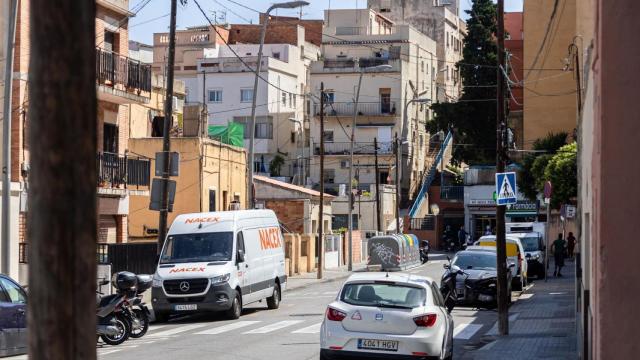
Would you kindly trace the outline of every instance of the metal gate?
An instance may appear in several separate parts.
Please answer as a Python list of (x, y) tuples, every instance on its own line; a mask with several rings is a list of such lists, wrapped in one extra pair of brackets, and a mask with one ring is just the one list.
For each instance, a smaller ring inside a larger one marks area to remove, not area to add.
[(138, 274), (152, 274), (155, 272), (157, 263), (157, 243), (127, 243), (125, 244), (108, 244), (108, 255), (105, 263), (110, 264), (112, 273), (123, 271), (129, 271)]

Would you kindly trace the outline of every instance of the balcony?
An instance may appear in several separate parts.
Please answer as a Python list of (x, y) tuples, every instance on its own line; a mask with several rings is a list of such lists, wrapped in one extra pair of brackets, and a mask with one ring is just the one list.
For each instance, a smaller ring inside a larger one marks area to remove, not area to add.
[(136, 15), (129, 10), (129, 0), (97, 0), (96, 3), (101, 6), (105, 7), (111, 10), (130, 17), (134, 16)]
[(111, 102), (118, 104), (141, 103), (148, 103), (150, 99), (151, 87), (151, 66), (110, 51), (98, 48), (96, 50), (96, 81), (99, 89), (98, 96), (100, 100)]
[(134, 193), (147, 194), (150, 184), (150, 176), (151, 164), (149, 159), (133, 158), (123, 155), (103, 152), (105, 153), (97, 153), (98, 193), (110, 195), (124, 195), (128, 193)]
[[(384, 101), (380, 102), (358, 102), (358, 116), (395, 116), (397, 113), (396, 103), (389, 101)], [(332, 116), (353, 116), (355, 104), (354, 102), (347, 102), (339, 103), (331, 103), (325, 104), (325, 115)], [(316, 116), (320, 115), (320, 104), (314, 104), (314, 112)]]
[(459, 201), (463, 201), (464, 199), (464, 186), (443, 186), (440, 190), (440, 197), (442, 200)]
[[(325, 142), (324, 147), (324, 155), (350, 155), (350, 142), (333, 142), (331, 143)], [(371, 142), (356, 142), (354, 145), (354, 155), (374, 155), (375, 153), (374, 144)], [(378, 155), (388, 155), (393, 153), (393, 142), (382, 142), (378, 144)], [(315, 155), (320, 155), (320, 149), (317, 143), (314, 151)]]
[(389, 65), (392, 67), (385, 69), (367, 70), (367, 73), (400, 72), (401, 70), (401, 60), (397, 59), (399, 55), (389, 53), (387, 57), (362, 57), (358, 59), (350, 58), (342, 58), (326, 59), (322, 61), (313, 62), (311, 68), (311, 73), (359, 73), (364, 68), (368, 68), (381, 65)]

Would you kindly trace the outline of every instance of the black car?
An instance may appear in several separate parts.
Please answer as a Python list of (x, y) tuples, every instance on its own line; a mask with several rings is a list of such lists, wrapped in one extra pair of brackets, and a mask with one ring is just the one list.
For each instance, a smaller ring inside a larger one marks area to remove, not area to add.
[[(497, 303), (497, 284), (496, 255), (495, 251), (489, 250), (475, 250), (471, 251), (460, 251), (449, 264), (444, 264), (445, 272), (443, 275), (443, 280), (450, 272), (454, 271), (458, 273), (456, 280), (456, 305), (468, 305), (489, 308), (495, 307)], [(507, 271), (507, 279), (508, 293), (511, 294), (511, 288), (512, 278), (511, 271)]]
[(8, 276), (0, 274), (0, 356), (9, 356), (13, 355), (26, 354), (27, 350), (27, 341), (26, 322), (27, 324), (26, 310), (27, 306), (26, 301), (26, 293), (22, 287)]

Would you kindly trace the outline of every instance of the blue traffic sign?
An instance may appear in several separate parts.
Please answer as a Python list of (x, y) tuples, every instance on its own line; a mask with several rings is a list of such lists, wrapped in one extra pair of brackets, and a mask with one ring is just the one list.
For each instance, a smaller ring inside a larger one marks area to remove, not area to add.
[(496, 173), (496, 205), (504, 205), (513, 204), (517, 203), (517, 196), (516, 173), (514, 172), (509, 172), (505, 173)]

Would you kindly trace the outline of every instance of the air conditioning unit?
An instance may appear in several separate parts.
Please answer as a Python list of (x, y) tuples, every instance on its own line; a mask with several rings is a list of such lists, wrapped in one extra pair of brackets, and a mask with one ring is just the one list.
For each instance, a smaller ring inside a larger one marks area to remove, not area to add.
[(348, 160), (342, 160), (340, 163), (341, 168), (344, 169), (348, 169), (350, 166), (350, 164)]

